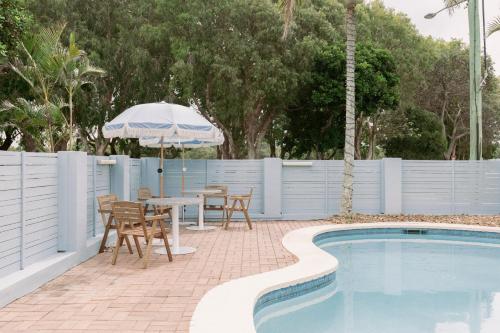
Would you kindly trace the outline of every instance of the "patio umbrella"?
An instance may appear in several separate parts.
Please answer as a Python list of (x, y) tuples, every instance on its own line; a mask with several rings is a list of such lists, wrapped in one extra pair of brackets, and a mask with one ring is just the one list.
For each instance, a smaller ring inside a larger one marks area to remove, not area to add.
[(160, 177), (160, 197), (164, 197), (164, 187), (163, 164), (164, 157), (163, 152), (164, 145), (163, 140), (170, 138), (175, 138), (178, 142), (192, 140), (215, 141), (220, 134), (219, 130), (193, 108), (175, 104), (161, 102), (159, 103), (149, 103), (136, 105), (126, 110), (111, 121), (105, 124), (103, 132), (105, 138), (131, 138), (156, 137), (159, 141), (161, 166), (158, 170)]
[(184, 150), (186, 148), (190, 149), (193, 148), (200, 148), (207, 147), (216, 146), (220, 145), (224, 143), (224, 137), (221, 131), (217, 129), (214, 139), (204, 139), (182, 140), (174, 136), (169, 138), (147, 137), (141, 138), (139, 141), (141, 146), (144, 146), (153, 148), (170, 147), (174, 147), (182, 150), (181, 154), (182, 162), (182, 191), (186, 190), (185, 189), (185, 175)]

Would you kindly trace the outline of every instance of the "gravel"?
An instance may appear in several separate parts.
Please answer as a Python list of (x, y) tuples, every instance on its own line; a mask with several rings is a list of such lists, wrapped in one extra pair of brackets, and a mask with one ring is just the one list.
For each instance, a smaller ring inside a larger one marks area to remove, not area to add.
[(363, 223), (384, 222), (429, 222), (442, 223), (465, 224), (487, 226), (493, 226), (500, 227), (500, 216), (470, 215), (371, 215), (355, 214), (349, 217), (339, 216), (334, 216), (329, 219), (329, 221), (335, 224)]

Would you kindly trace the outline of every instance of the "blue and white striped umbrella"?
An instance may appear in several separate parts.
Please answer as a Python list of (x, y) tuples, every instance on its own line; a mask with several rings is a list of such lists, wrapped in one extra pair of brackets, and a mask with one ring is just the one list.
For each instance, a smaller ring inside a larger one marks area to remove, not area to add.
[(127, 109), (110, 122), (106, 123), (103, 129), (103, 134), (105, 138), (139, 138), (149, 137), (149, 140), (156, 140), (157, 144), (156, 147), (161, 148), (160, 153), (160, 164), (158, 171), (160, 178), (160, 197), (164, 197), (163, 154), (163, 148), (169, 146), (162, 144), (170, 140), (172, 146), (172, 139), (176, 142), (215, 142), (219, 140), (222, 135), (221, 131), (192, 108), (179, 105), (161, 102), (155, 103), (140, 104)]
[(111, 121), (104, 125), (103, 132), (105, 138), (111, 138), (116, 137), (123, 138), (162, 137), (167, 138), (174, 137), (179, 140), (193, 140), (195, 139), (213, 141), (221, 133), (216, 127), (192, 108), (175, 104), (161, 102), (159, 103), (149, 103), (136, 105), (126, 110)]

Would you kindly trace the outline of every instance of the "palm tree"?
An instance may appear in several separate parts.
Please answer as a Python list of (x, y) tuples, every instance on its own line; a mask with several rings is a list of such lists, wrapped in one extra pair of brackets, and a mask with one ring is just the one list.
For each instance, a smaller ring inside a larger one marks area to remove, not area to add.
[(488, 38), (490, 36), (494, 33), (500, 31), (500, 16), (498, 16), (491, 22), (490, 22), (488, 27), (487, 34)]
[[(35, 98), (36, 103), (40, 104), (39, 109), (43, 111), (46, 119), (49, 149), (53, 153), (57, 147), (54, 139), (57, 128), (62, 128), (62, 137), (67, 138), (69, 133), (69, 150), (73, 148), (73, 130), (74, 96), (83, 86), (93, 84), (86, 79), (92, 75), (105, 73), (104, 71), (91, 65), (84, 51), (76, 46), (74, 34), (70, 34), (69, 47), (64, 47), (60, 41), (66, 25), (62, 24), (49, 28), (41, 29), (38, 33), (20, 44), (23, 51), (23, 60), (17, 59), (11, 66), (16, 73), (29, 84)], [(69, 121), (62, 111), (65, 107), (69, 107)], [(67, 93), (66, 97), (61, 97), (61, 88)]]
[[(341, 207), (341, 215), (352, 215), (353, 179), (354, 162), (355, 132), (355, 69), (356, 19), (356, 6), (363, 0), (344, 0), (344, 4), (346, 8), (346, 103), (346, 123), (345, 136), (344, 159), (343, 193)], [(279, 3), (283, 13), (284, 21), (284, 29), (283, 38), (287, 37), (289, 28), (293, 18), (293, 12), (298, 0), (280, 0)]]
[(35, 98), (37, 107), (40, 110), (44, 113), (48, 135), (49, 151), (55, 152), (54, 132), (58, 125), (56, 120), (64, 119), (62, 116), (61, 104), (59, 100), (55, 100), (57, 95), (55, 91), (57, 88), (59, 75), (63, 61), (63, 49), (60, 43), (61, 36), (64, 29), (64, 25), (60, 25), (50, 28), (41, 29), (38, 33), (31, 36), (20, 44), (23, 56), (23, 60), (17, 59), (11, 64), (11, 68), (29, 85)]
[(357, 0), (345, 0), (346, 10), (346, 121), (344, 151), (344, 164), (343, 193), (341, 207), (341, 214), (349, 216), (352, 212), (353, 184), (354, 158), (355, 142), (355, 65), (356, 33), (356, 26), (355, 9), (357, 4)]
[(87, 80), (88, 77), (99, 74), (104, 74), (106, 71), (91, 65), (89, 60), (84, 51), (79, 49), (76, 44), (74, 33), (70, 33), (70, 37), (69, 46), (65, 52), (65, 59), (63, 63), (60, 79), (68, 95), (69, 115), (69, 142), (68, 149), (72, 151), (73, 145), (73, 131), (74, 127), (73, 124), (74, 108), (73, 99), (75, 94), (84, 86), (89, 85), (93, 85), (92, 81)]

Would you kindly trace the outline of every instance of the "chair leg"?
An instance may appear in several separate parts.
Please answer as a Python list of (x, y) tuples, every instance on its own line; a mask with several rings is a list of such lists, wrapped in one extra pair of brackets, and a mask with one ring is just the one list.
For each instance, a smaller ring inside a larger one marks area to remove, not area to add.
[(142, 258), (143, 256), (142, 250), (140, 244), (138, 237), (139, 236), (133, 236), (134, 241), (138, 252), (139, 257)]
[(235, 208), (236, 206), (237, 200), (233, 201), (232, 207), (230, 209), (228, 213), (227, 221), (225, 225), (225, 230), (227, 230), (231, 221), (232, 216)]
[[(105, 249), (107, 240), (113, 217), (111, 213), (108, 218), (108, 220), (105, 226), (104, 234), (100, 244), (99, 253), (103, 253)], [(101, 215), (104, 222), (104, 214), (101, 214)]]
[(129, 240), (127, 235), (125, 235), (124, 238), (128, 249), (130, 254), (133, 254), (133, 251)]
[(160, 220), (160, 227), (161, 231), (168, 257), (169, 261), (172, 262), (173, 260), (173, 259), (169, 243), (168, 244), (168, 239), (166, 231), (163, 223)]
[(245, 218), (250, 230), (252, 230), (252, 225), (250, 217), (248, 213), (248, 209), (247, 208), (244, 204), (244, 203), (241, 199), (240, 203), (242, 207), (243, 213), (245, 217)]
[(154, 232), (152, 235), (147, 238), (146, 254), (145, 255), (143, 259), (143, 267), (144, 269), (147, 268), (152, 247)]
[(123, 241), (123, 236), (121, 235), (117, 237), (116, 244), (113, 254), (112, 261), (112, 265), (115, 265), (117, 260), (118, 253), (121, 246), (121, 244)]

